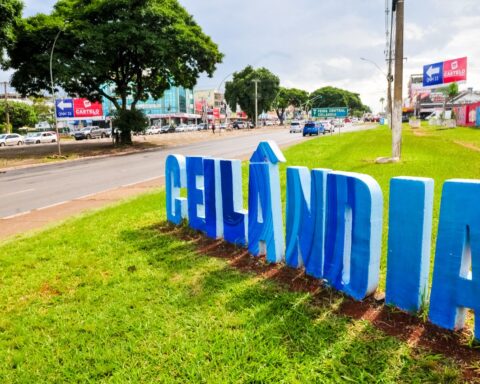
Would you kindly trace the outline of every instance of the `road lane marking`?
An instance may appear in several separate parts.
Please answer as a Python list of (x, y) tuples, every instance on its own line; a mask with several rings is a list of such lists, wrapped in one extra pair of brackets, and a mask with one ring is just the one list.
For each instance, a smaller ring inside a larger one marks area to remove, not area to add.
[(24, 193), (34, 191), (36, 190), (32, 188), (30, 189), (29, 189), (13, 192), (5, 194), (2, 195), (3, 198), (9, 196), (11, 196)]

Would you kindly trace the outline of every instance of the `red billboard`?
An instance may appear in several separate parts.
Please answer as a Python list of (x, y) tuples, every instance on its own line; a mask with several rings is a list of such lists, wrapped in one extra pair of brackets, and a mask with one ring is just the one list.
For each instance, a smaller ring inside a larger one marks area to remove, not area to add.
[(85, 98), (73, 98), (74, 116), (76, 118), (82, 118), (103, 117), (103, 110), (102, 103), (98, 102), (92, 102)]
[(467, 77), (467, 57), (444, 61), (443, 70), (443, 83), (449, 83), (466, 81)]

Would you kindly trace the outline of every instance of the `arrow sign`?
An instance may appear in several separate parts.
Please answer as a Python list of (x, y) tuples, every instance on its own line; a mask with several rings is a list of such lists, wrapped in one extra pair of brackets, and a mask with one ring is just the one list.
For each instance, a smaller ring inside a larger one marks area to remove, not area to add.
[(55, 104), (56, 108), (56, 114), (57, 118), (61, 119), (64, 118), (73, 118), (74, 116), (73, 100), (71, 98), (67, 99), (60, 99), (56, 100)]
[(423, 66), (423, 87), (429, 87), (442, 85), (444, 80), (443, 69), (443, 61), (438, 63), (431, 64)]
[(62, 99), (58, 104), (57, 102), (57, 107), (61, 109), (62, 111), (66, 108), (70, 108), (70, 110), (73, 106), (72, 102), (67, 102)]
[(426, 72), (429, 78), (431, 79), (433, 75), (438, 74), (440, 74), (440, 67), (436, 67), (430, 66)]

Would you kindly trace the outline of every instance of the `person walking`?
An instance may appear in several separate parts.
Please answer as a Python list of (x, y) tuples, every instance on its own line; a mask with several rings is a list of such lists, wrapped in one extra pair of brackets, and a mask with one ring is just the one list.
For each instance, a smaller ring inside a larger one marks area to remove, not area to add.
[(215, 134), (215, 124), (216, 123), (212, 122), (212, 133)]

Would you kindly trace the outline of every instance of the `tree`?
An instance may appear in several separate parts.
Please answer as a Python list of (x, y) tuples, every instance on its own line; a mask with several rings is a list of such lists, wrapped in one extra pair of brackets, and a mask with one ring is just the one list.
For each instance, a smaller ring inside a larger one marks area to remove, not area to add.
[(20, 0), (0, 0), (0, 64), (3, 64), (4, 60), (4, 53), (5, 49), (9, 47), (13, 43), (14, 39), (14, 29), (18, 23), (21, 19), (23, 4)]
[(36, 115), (39, 121), (46, 121), (53, 125), (54, 119), (53, 112), (54, 114), (53, 106), (47, 103), (47, 99), (44, 97), (31, 97), (30, 100), (32, 101), (33, 105), (32, 105)]
[(287, 88), (281, 87), (273, 103), (273, 106), (280, 121), (280, 123), (282, 126), (285, 118), (285, 112), (288, 107), (292, 106), (297, 109), (307, 102), (308, 98), (308, 92), (306, 91), (294, 88)]
[(383, 105), (385, 101), (385, 98), (383, 97), (381, 97), (379, 101), (380, 101), (381, 105), (382, 105), (381, 110), (382, 114), (384, 111), (384, 105)]
[(258, 87), (258, 111), (269, 111), (279, 91), (279, 78), (275, 75), (265, 68), (254, 69), (252, 66), (248, 66), (241, 71), (233, 73), (233, 80), (225, 83), (225, 98), (231, 109), (235, 112), (237, 103), (250, 119), (254, 120), (255, 116), (255, 85), (253, 80), (259, 80)]
[[(33, 126), (38, 120), (34, 108), (30, 105), (20, 102), (15, 102), (9, 101), (8, 103), (9, 115), (10, 123), (14, 131), (18, 130), (20, 127), (27, 126)], [(0, 124), (5, 125), (5, 101), (0, 101)]]
[[(11, 84), (22, 94), (37, 94), (50, 88), (49, 60), (54, 39), (58, 36), (53, 58), (53, 69), (55, 86), (60, 87), (69, 94), (88, 98), (93, 101), (99, 101), (103, 98), (110, 100), (117, 110), (122, 110), (120, 116), (130, 121), (140, 121), (126, 116), (131, 112), (135, 116), (137, 103), (150, 97), (159, 98), (172, 86), (193, 87), (201, 73), (212, 75), (223, 56), (216, 45), (202, 30), (177, 0), (59, 0), (50, 15), (39, 14), (23, 21), (16, 29), (16, 43), (8, 51), (10, 58), (9, 67), (15, 69)], [(131, 143), (131, 131), (142, 128), (123, 125), (122, 143)]]
[(353, 115), (366, 112), (369, 108), (362, 103), (359, 94), (345, 90), (329, 86), (327, 86), (316, 90), (310, 94), (309, 100), (311, 101), (310, 106), (313, 108), (340, 107), (348, 107), (350, 110), (350, 114)]

